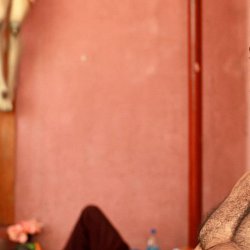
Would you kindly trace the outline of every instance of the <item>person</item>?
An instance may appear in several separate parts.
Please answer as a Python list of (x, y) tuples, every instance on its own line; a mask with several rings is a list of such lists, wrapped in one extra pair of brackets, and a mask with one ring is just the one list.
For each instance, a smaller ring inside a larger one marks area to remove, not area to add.
[[(20, 54), (20, 38), (19, 36), (21, 27), (27, 15), (34, 0), (0, 0), (0, 111), (12, 111), (15, 95), (16, 81), (16, 77)], [(5, 53), (7, 61), (5, 70)], [(6, 35), (6, 33), (6, 27), (8, 31)]]
[(123, 239), (119, 233), (116, 229), (111, 223), (100, 209), (96, 206), (87, 206), (82, 212), (76, 224), (66, 245), (64, 250), (129, 250), (129, 246)]
[[(250, 250), (250, 173), (248, 172), (237, 182), (231, 192), (212, 214), (205, 220), (199, 235), (199, 243), (195, 250)], [(118, 232), (98, 207), (94, 206), (89, 206), (83, 210), (65, 247), (64, 250), (129, 250), (129, 246), (123, 239)]]
[(209, 250), (250, 250), (250, 173), (248, 172), (239, 180), (233, 188), (231, 192), (223, 202), (219, 206), (206, 220), (200, 232), (199, 237), (199, 244), (196, 249)]

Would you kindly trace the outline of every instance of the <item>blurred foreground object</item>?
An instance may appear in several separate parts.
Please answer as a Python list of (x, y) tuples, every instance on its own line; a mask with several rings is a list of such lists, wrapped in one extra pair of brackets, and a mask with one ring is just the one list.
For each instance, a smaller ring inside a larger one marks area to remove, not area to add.
[(26, 16), (30, 9), (32, 1), (28, 0), (0, 0), (0, 65), (0, 111), (12, 111), (15, 95), (17, 72), (19, 62), (21, 45), (20, 47), (20, 33), (21, 27), (24, 21)]

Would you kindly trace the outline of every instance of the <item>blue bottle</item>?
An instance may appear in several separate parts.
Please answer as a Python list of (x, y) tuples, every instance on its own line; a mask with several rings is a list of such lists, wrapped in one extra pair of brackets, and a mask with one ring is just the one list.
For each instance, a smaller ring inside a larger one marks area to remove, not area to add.
[(147, 246), (146, 250), (160, 250), (160, 249), (157, 242), (156, 236), (157, 232), (156, 229), (151, 229), (150, 231), (150, 235), (147, 241)]

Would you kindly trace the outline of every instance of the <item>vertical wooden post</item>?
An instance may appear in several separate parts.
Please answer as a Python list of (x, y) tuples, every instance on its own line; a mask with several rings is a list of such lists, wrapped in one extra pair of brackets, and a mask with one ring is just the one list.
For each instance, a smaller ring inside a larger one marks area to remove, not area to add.
[(14, 112), (7, 112), (9, 113), (0, 112), (0, 225), (3, 226), (10, 224), (14, 222), (14, 173), (15, 173), (14, 169), (15, 161), (15, 117)]
[(188, 39), (189, 77), (189, 246), (194, 248), (197, 243), (198, 230), (201, 222), (202, 210), (202, 0), (188, 0)]

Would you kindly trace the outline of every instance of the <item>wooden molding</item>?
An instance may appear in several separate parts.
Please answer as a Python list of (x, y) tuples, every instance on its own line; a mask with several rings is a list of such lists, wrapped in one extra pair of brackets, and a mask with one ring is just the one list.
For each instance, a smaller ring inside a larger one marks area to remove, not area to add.
[(0, 202), (0, 225), (6, 225), (14, 223), (14, 195), (15, 173), (15, 116), (14, 112), (7, 112), (9, 113), (0, 112)]
[(202, 213), (202, 0), (188, 0), (188, 61), (189, 83), (189, 239), (189, 246), (194, 248), (197, 244), (198, 238), (198, 231), (201, 223)]

